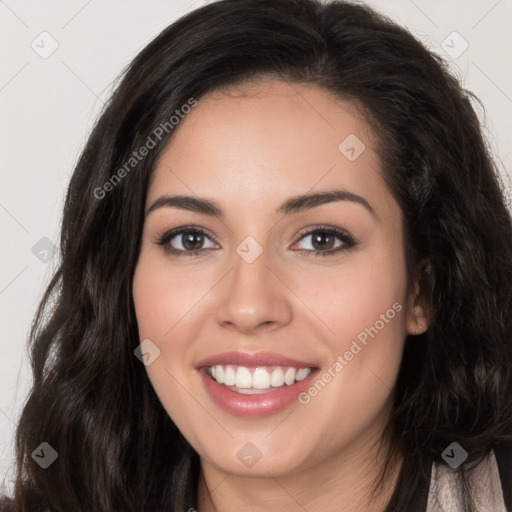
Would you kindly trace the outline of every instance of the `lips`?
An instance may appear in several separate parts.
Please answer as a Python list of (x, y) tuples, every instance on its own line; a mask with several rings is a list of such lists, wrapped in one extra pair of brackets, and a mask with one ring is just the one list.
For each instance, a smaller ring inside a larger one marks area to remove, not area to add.
[[(300, 393), (307, 389), (318, 370), (317, 366), (310, 362), (302, 361), (271, 352), (261, 352), (253, 354), (241, 352), (227, 352), (210, 357), (200, 361), (196, 366), (206, 390), (213, 402), (224, 411), (236, 416), (257, 418), (274, 414), (291, 405), (297, 398)], [(289, 379), (284, 382), (280, 379), (273, 380), (271, 384), (267, 381), (256, 378), (258, 373), (264, 374), (271, 368), (276, 376), (288, 367)], [(224, 377), (215, 376), (215, 369), (231, 370), (238, 368), (236, 381), (224, 383)], [(250, 375), (244, 376), (248, 379), (243, 378), (245, 373), (252, 373), (252, 381)], [(295, 379), (296, 373), (300, 375), (299, 379)]]
[(279, 366), (292, 367), (297, 369), (304, 368), (316, 368), (315, 364), (310, 362), (300, 361), (286, 356), (271, 352), (259, 352), (254, 354), (243, 352), (225, 352), (207, 358), (200, 361), (196, 364), (196, 368), (209, 367), (217, 365), (232, 365), (250, 367)]

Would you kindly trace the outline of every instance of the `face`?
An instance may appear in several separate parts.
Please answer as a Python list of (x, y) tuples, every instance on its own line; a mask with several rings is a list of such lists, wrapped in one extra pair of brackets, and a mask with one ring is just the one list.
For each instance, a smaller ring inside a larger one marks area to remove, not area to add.
[[(391, 398), (406, 335), (422, 332), (425, 327), (414, 289), (407, 283), (401, 210), (384, 183), (372, 133), (355, 108), (319, 88), (276, 81), (236, 91), (212, 93), (200, 99), (196, 107), (184, 118), (158, 160), (148, 192), (141, 250), (134, 277), (133, 296), (141, 341), (149, 339), (147, 374), (165, 410), (201, 457), (202, 463), (226, 472), (256, 476), (289, 474), (335, 458), (368, 451), (378, 438), (389, 417)], [(173, 196), (189, 196), (178, 202)]]

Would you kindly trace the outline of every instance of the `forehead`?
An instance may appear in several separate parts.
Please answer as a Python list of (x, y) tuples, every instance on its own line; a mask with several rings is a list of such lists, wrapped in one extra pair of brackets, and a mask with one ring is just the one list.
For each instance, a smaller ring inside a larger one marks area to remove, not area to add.
[(284, 198), (314, 189), (345, 188), (351, 192), (376, 198), (386, 192), (379, 159), (374, 149), (376, 138), (367, 122), (352, 104), (340, 100), (324, 90), (314, 86), (274, 81), (247, 85), (241, 88), (213, 92), (201, 98), (196, 106), (180, 123), (158, 160), (148, 194), (148, 203), (165, 193), (186, 193), (214, 197), (225, 203), (263, 204), (272, 198)]

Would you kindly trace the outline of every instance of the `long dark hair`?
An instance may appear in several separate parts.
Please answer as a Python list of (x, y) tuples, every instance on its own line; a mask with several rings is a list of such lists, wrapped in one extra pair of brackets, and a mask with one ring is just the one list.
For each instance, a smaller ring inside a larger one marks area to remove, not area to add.
[[(406, 455), (388, 512), (410, 511), (412, 495), (426, 479), (432, 460), (442, 463), (441, 452), (455, 440), (469, 453), (468, 464), (480, 461), (498, 441), (512, 440), (512, 223), (500, 186), (499, 175), (485, 143), (470, 96), (450, 74), (442, 59), (431, 53), (406, 30), (366, 7), (341, 1), (326, 3), (315, 0), (222, 0), (197, 9), (166, 28), (129, 65), (91, 133), (71, 179), (65, 203), (60, 244), (61, 262), (44, 295), (29, 338), (34, 383), (20, 418), (16, 436), (17, 468), (14, 499), (4, 498), (1, 511), (168, 511), (184, 512), (195, 506), (200, 459), (163, 409), (134, 350), (140, 344), (131, 290), (141, 240), (146, 192), (155, 161), (175, 129), (168, 120), (190, 102), (215, 89), (265, 77), (315, 85), (358, 106), (378, 136), (378, 150), (386, 181), (403, 212), (408, 272), (418, 278), (432, 318), (425, 334), (408, 337), (394, 397), (394, 406), (388, 430)], [(58, 459), (45, 470), (30, 455), (44, 441), (58, 452)], [(157, 144), (136, 165), (127, 165), (134, 152), (148, 143), (148, 137)], [(462, 489), (470, 511), (470, 489)], [(166, 126), (159, 139), (154, 132), (159, 126)], [(456, 471), (464, 478), (465, 464)]]

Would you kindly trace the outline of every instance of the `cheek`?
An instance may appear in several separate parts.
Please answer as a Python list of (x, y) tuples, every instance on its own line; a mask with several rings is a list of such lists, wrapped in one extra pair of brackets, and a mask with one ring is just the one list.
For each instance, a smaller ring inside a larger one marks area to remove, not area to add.
[(165, 265), (165, 259), (157, 257), (147, 251), (143, 251), (136, 268), (133, 281), (133, 297), (140, 336), (164, 341), (172, 338), (172, 333), (200, 301), (207, 288), (207, 283), (192, 270)]
[(207, 299), (218, 277), (211, 272), (200, 271), (200, 266), (172, 265), (164, 257), (145, 247), (142, 251), (135, 271), (132, 290), (140, 340), (148, 338), (160, 349), (159, 356), (146, 370), (155, 390), (171, 415), (171, 408), (181, 409), (171, 404), (184, 393), (179, 384), (188, 381), (197, 357), (194, 351), (194, 340), (206, 338), (201, 331), (209, 328), (213, 312)]
[[(189, 336), (194, 336), (194, 326), (187, 322), (187, 315), (201, 296), (201, 290), (196, 286), (192, 286), (189, 273), (173, 269), (162, 263), (162, 259), (149, 251), (143, 249), (135, 271), (132, 291), (138, 326), (140, 340), (149, 338), (160, 350), (158, 357), (145, 368), (149, 379), (157, 396), (169, 415), (180, 429), (190, 430), (190, 425), (183, 419), (188, 417), (190, 404), (187, 399), (187, 394), (183, 392), (183, 385), (186, 381), (188, 368), (190, 364), (186, 356)], [(183, 333), (183, 329), (187, 331), (187, 337)]]
[[(381, 315), (385, 316), (385, 328), (380, 330), (399, 335), (397, 339), (401, 340), (405, 331), (405, 315), (407, 292), (407, 280), (404, 260), (397, 251), (384, 252), (381, 247), (379, 250), (354, 253), (347, 262), (334, 269), (326, 267), (317, 269), (314, 274), (305, 271), (298, 274), (293, 285), (309, 308), (329, 329), (331, 335), (324, 337), (334, 351), (338, 352), (344, 349), (347, 344), (361, 332), (378, 322), (378, 327), (382, 327)], [(395, 308), (391, 307), (396, 303)]]
[(407, 281), (404, 259), (400, 251), (391, 246), (383, 250), (382, 243), (375, 251), (370, 250), (353, 255), (350, 263), (334, 272), (328, 269), (308, 279), (301, 292), (312, 310), (318, 315), (329, 329), (330, 335), (323, 336), (329, 359), (326, 364), (331, 373), (324, 376), (332, 393), (325, 393), (324, 399), (332, 400), (333, 408), (342, 395), (352, 410), (358, 410), (373, 403), (375, 408), (386, 399), (392, 388), (398, 372), (407, 331), (406, 320)]

